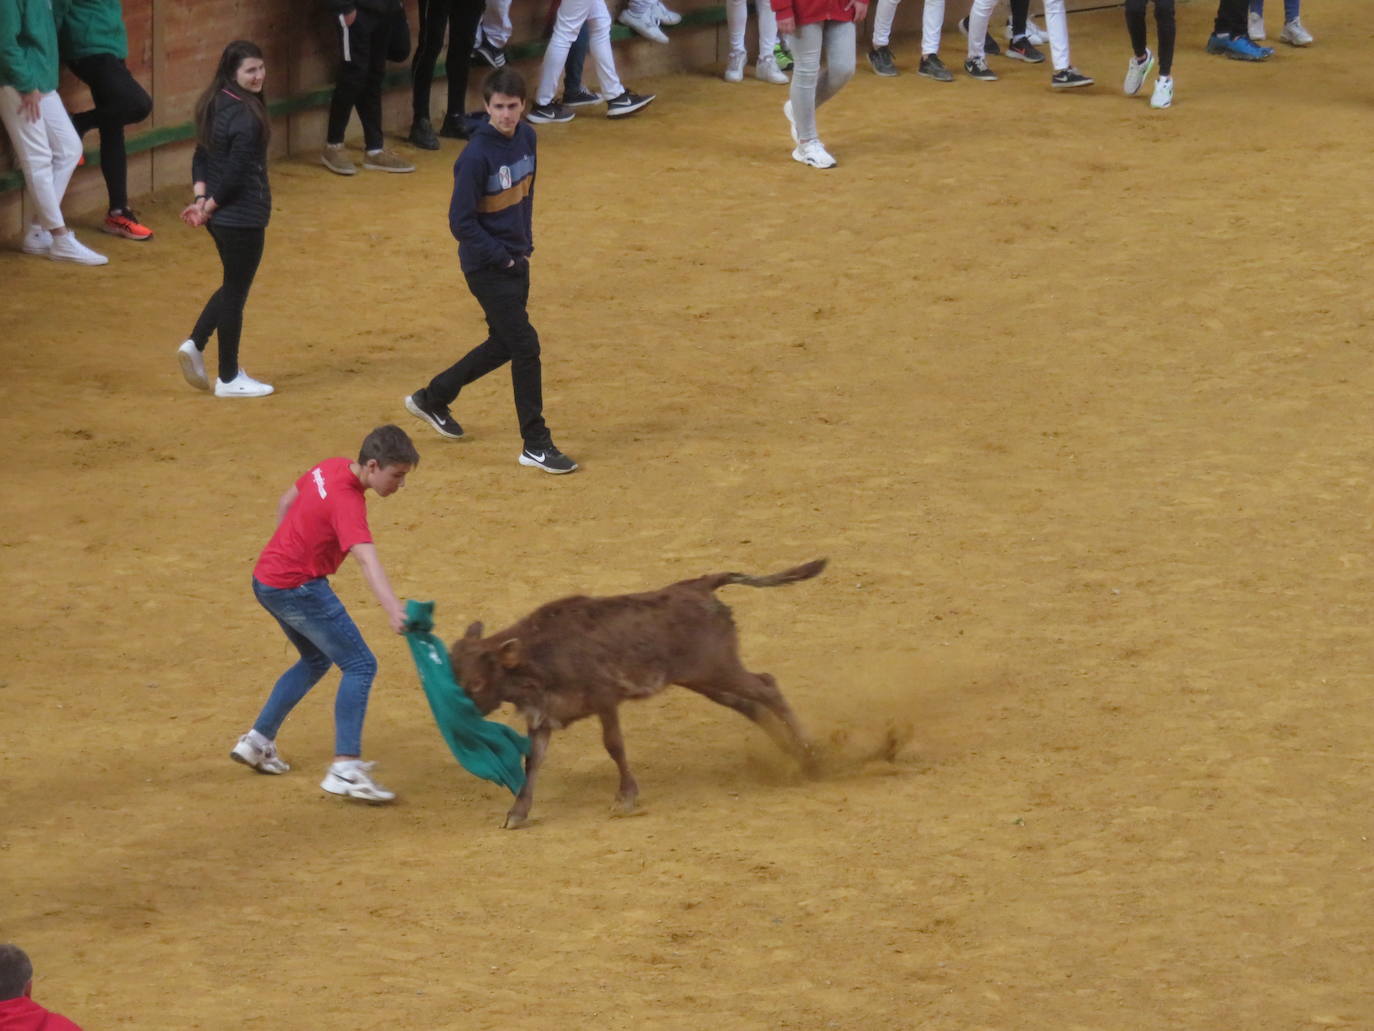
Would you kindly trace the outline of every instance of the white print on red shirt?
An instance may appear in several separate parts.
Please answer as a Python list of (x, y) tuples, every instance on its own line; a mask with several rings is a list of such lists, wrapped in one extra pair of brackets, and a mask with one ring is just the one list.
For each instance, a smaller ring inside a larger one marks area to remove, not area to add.
[(328, 496), (325, 487), (324, 477), (320, 468), (316, 467), (312, 472), (312, 477), (316, 485), (320, 498), (324, 500)]

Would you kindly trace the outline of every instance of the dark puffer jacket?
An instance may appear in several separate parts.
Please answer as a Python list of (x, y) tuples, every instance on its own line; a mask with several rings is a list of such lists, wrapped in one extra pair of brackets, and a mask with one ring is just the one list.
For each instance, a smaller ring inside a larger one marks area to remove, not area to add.
[(262, 127), (240, 94), (223, 87), (212, 102), (210, 146), (198, 145), (193, 156), (192, 168), (194, 180), (206, 182), (206, 194), (218, 205), (211, 218), (216, 225), (241, 228), (265, 228), (270, 218), (271, 196), (267, 173), (266, 142)]

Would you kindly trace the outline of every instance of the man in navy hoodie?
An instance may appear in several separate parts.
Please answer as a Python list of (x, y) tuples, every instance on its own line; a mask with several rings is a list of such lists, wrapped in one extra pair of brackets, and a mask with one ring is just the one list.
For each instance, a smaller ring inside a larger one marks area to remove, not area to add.
[(459, 439), (464, 432), (448, 410), (463, 387), (509, 362), (523, 447), (518, 463), (559, 475), (575, 471), (579, 466), (555, 447), (542, 415), (542, 376), (539, 339), (527, 313), (530, 280), (529, 259), (532, 252), (532, 217), (536, 159), (535, 131), (522, 120), (527, 98), (526, 83), (509, 65), (490, 73), (482, 89), (489, 121), (475, 131), (454, 166), (454, 188), (449, 216), (451, 232), (459, 244), (459, 261), (469, 288), (482, 307), (489, 329), (489, 338), (404, 401), (406, 409), (446, 438)]

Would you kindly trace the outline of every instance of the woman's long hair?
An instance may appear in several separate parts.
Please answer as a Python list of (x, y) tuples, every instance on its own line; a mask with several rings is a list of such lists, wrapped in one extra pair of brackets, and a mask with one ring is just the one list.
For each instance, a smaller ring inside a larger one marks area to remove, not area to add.
[(221, 89), (227, 89), (242, 100), (260, 124), (264, 148), (270, 139), (271, 132), (270, 119), (260, 94), (245, 90), (237, 83), (236, 76), (240, 66), (246, 60), (252, 58), (263, 59), (263, 53), (257, 45), (250, 41), (238, 40), (227, 45), (222, 53), (214, 78), (211, 83), (200, 96), (195, 105), (195, 121), (197, 142), (208, 149), (212, 144), (211, 139), (214, 101)]

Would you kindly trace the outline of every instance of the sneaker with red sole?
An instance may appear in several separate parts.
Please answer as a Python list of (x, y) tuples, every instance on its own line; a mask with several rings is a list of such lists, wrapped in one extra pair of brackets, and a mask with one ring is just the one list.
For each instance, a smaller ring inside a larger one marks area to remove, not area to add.
[(132, 210), (126, 208), (110, 212), (104, 221), (101, 228), (106, 233), (132, 240), (141, 241), (149, 239), (154, 235), (152, 230), (140, 223)]

